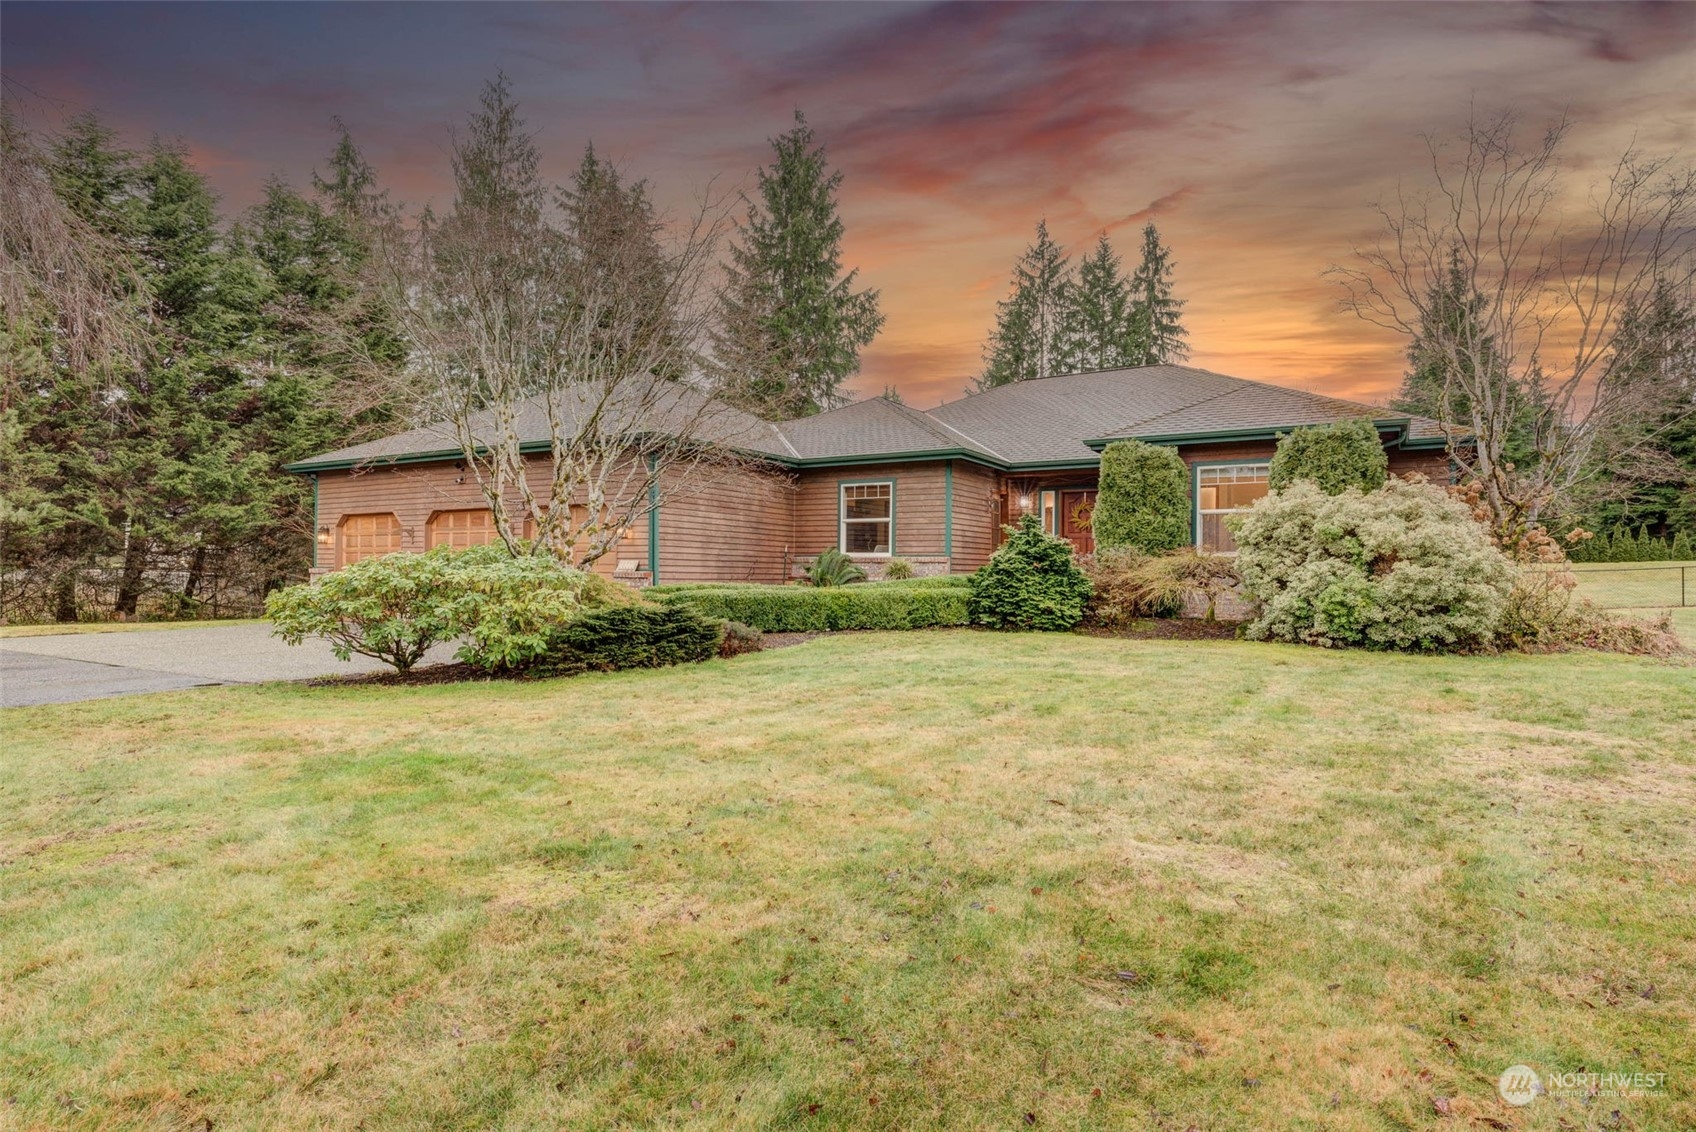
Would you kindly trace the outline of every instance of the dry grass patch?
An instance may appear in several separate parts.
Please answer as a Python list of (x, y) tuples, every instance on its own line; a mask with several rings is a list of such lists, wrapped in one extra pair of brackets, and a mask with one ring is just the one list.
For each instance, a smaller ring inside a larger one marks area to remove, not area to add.
[(1696, 669), (1592, 655), (1443, 659), (1327, 653), (1283, 646), (950, 633), (853, 635), (692, 668), (528, 683), (425, 687), (231, 687), (9, 713), (0, 811), (0, 1105), (24, 1127), (213, 1127), (1170, 1128), (1579, 1127), (1602, 1111), (1552, 1099), (1510, 1110), (1493, 1093), (1503, 1067), (1667, 1072), (1665, 1092), (1618, 1105), (1624, 1129), (1696, 1126), (1696, 836)]

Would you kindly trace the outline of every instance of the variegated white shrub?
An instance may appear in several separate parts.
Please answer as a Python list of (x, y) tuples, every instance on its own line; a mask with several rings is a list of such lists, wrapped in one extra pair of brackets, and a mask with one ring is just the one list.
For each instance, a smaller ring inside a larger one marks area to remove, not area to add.
[(1330, 496), (1305, 480), (1261, 499), (1250, 510), (1231, 519), (1239, 552), (1236, 564), (1246, 593), (1260, 605), (1259, 616), (1244, 629), (1247, 637), (1321, 645), (1428, 651), (1456, 651), (1491, 644), (1513, 586), (1514, 569), (1463, 504), (1431, 485), (1392, 480), (1369, 494), (1354, 489)]

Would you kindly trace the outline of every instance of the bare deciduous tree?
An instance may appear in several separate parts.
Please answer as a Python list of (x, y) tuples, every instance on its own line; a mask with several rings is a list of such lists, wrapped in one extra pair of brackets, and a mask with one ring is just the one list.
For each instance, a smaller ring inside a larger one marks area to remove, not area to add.
[[(1384, 229), (1376, 243), (1356, 250), (1358, 264), (1327, 273), (1345, 288), (1344, 309), (1418, 341), (1424, 357), (1442, 371), (1441, 413), (1452, 457), (1465, 477), (1478, 483), (1501, 536), (1512, 540), (1604, 468), (1623, 480), (1656, 475), (1653, 423), (1667, 414), (1670, 382), (1640, 380), (1650, 339), (1631, 330), (1631, 312), (1644, 308), (1658, 288), (1689, 289), (1696, 243), (1696, 171), (1672, 159), (1626, 150), (1586, 193), (1574, 187), (1560, 160), (1570, 126), (1558, 120), (1534, 144), (1521, 143), (1514, 114), (1470, 120), (1454, 144), (1427, 137), (1432, 185), (1423, 193), (1400, 192), (1392, 203), (1377, 205)], [(1517, 428), (1522, 438), (1529, 415), (1532, 458), (1516, 463), (1505, 456)], [(1462, 319), (1446, 308), (1457, 286), (1477, 312)]]
[(378, 229), (373, 265), (379, 288), (411, 353), (404, 374), (421, 415), (443, 424), (491, 508), (499, 537), (517, 553), (529, 528), (534, 548), (583, 565), (599, 558), (668, 495), (685, 489), (695, 468), (732, 464), (760, 426), (693, 384), (713, 307), (714, 256), (724, 212), (707, 201), (679, 225), (657, 219), (642, 183), (628, 184), (590, 152), (572, 188), (555, 196), (539, 178), (539, 155), (503, 78), (487, 85), (480, 110), (452, 146), (456, 199), (446, 216), (390, 214)]
[(0, 107), (0, 314), (9, 333), (31, 337), (41, 328), (50, 328), (50, 351), (81, 372), (113, 360), (138, 361), (147, 351), (147, 304), (142, 284), (131, 269), (126, 252), (75, 214), (55, 193), (45, 159), (32, 138), (6, 107)]

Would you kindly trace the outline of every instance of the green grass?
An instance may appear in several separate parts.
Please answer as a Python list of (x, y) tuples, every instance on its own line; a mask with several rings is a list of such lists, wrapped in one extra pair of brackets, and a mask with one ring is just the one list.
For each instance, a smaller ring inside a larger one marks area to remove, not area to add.
[(0, 639), (76, 634), (145, 631), (213, 627), (258, 623), (261, 618), (245, 619), (225, 619), (190, 621), (132, 622), (88, 622), (15, 625), (0, 625)]
[(1587, 1127), (1601, 1112), (1553, 1097), (1511, 1110), (1493, 1092), (1503, 1068), (1667, 1073), (1662, 1093), (1607, 1105), (1633, 1130), (1696, 1127), (1696, 668), (1604, 655), (1426, 659), (1249, 645), (949, 632), (851, 635), (694, 668), (530, 683), (407, 688), (227, 687), (5, 713), (0, 783), (0, 1111), (22, 1128), (771, 1128), (1366, 1129)]
[(1593, 563), (1575, 564), (1571, 567), (1579, 582), (1578, 592), (1605, 607), (1622, 608), (1654, 608), (1679, 607), (1683, 601), (1696, 609), (1696, 562), (1645, 562), (1641, 563)]

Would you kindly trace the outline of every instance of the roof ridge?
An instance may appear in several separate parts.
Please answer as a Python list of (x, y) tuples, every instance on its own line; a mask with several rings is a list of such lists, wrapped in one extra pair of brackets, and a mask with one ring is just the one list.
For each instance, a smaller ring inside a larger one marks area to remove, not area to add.
[[(1232, 386), (1146, 418), (1141, 418), (1114, 427), (1116, 431), (1123, 431), (1147, 425), (1164, 417), (1183, 412), (1225, 397), (1241, 392), (1240, 387)], [(1212, 376), (1221, 377), (1231, 380), (1228, 375), (1212, 374)], [(1211, 371), (1196, 371), (1206, 373)]]
[(910, 417), (919, 419), (929, 430), (945, 439), (956, 438), (979, 450), (995, 459), (1005, 461), (1005, 457), (986, 444), (978, 440), (967, 433), (931, 416), (929, 410), (919, 410), (897, 402), (890, 402), (891, 406), (899, 409)]

